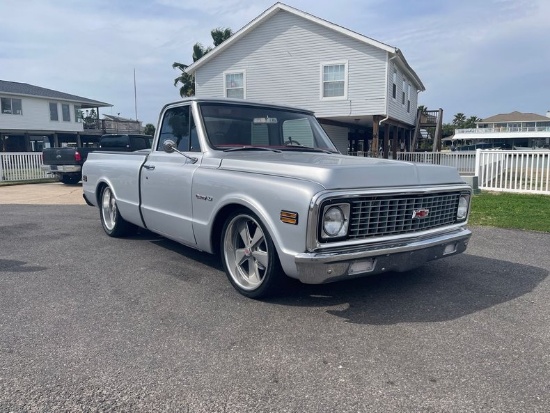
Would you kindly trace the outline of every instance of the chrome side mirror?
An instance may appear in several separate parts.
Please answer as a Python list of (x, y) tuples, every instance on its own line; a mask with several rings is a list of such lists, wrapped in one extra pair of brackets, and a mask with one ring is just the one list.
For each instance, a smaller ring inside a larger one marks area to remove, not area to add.
[(197, 162), (198, 158), (186, 155), (186, 154), (177, 149), (177, 147), (176, 143), (172, 140), (165, 140), (163, 143), (163, 150), (167, 153), (171, 153), (175, 152), (181, 155), (192, 162), (193, 164)]
[(163, 150), (168, 153), (173, 153), (176, 149), (176, 143), (172, 140), (165, 140), (163, 144)]

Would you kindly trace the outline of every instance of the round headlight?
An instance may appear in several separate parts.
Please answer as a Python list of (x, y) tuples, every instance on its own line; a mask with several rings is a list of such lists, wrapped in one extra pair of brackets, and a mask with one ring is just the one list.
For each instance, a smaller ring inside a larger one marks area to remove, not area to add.
[(343, 211), (338, 207), (330, 207), (325, 213), (323, 219), (323, 230), (327, 235), (332, 237), (337, 236), (340, 232), (344, 225), (345, 219)]
[(457, 211), (457, 218), (458, 220), (462, 220), (466, 219), (468, 213), (469, 203), (469, 196), (465, 195), (462, 195), (459, 200), (459, 203)]

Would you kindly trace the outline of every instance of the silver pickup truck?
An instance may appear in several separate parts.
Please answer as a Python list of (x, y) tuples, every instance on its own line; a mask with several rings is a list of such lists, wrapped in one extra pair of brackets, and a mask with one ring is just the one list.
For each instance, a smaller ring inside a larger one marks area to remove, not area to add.
[(340, 154), (325, 133), (311, 112), (287, 107), (233, 100), (192, 98), (163, 107), (152, 149), (128, 153), (92, 152), (83, 166), (83, 194), (88, 204), (99, 208), (100, 219), (105, 233), (114, 237), (124, 236), (141, 227), (193, 248), (220, 255), (229, 281), (243, 295), (254, 298), (263, 297), (280, 290), (287, 275), (306, 283), (323, 283), (391, 271), (406, 271), (436, 259), (461, 253), (466, 249), (471, 233), (466, 227), (469, 211), (471, 190), (454, 168), (378, 159), (351, 157)]

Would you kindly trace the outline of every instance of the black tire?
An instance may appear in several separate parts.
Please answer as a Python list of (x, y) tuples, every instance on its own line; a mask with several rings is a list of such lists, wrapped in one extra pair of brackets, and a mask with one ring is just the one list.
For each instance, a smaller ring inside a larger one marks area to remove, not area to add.
[(66, 175), (66, 174), (60, 176), (60, 181), (65, 184), (70, 185), (74, 185), (78, 184), (81, 180), (81, 176), (79, 175)]
[(230, 282), (239, 293), (250, 298), (262, 298), (279, 293), (287, 276), (283, 273), (275, 246), (269, 233), (257, 216), (247, 209), (241, 209), (232, 213), (225, 221), (221, 235), (220, 251), (221, 257), (226, 274)]
[(119, 212), (114, 194), (109, 186), (106, 186), (102, 189), (99, 201), (99, 208), (101, 223), (106, 234), (112, 237), (122, 237), (130, 234), (135, 231), (136, 227), (132, 224), (123, 219)]

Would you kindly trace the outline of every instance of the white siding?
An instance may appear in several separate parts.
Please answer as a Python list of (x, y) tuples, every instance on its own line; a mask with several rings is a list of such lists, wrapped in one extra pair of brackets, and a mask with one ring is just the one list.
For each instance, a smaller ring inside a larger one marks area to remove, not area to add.
[[(0, 97), (22, 99), (22, 115), (4, 114), (0, 113), (0, 128), (4, 130), (28, 130), (51, 131), (63, 131), (70, 132), (83, 130), (82, 123), (75, 122), (74, 104), (64, 101), (36, 98), (24, 96), (4, 95), (0, 95)], [(58, 107), (58, 121), (50, 121), (49, 102), (57, 103)], [(70, 113), (71, 121), (67, 122), (63, 120), (61, 103), (68, 103), (70, 106)]]
[(348, 148), (348, 128), (331, 125), (322, 124), (322, 126), (325, 131), (339, 151), (344, 154), (347, 154)]
[[(392, 62), (389, 65), (387, 86), (388, 102), (388, 114), (391, 118), (399, 120), (414, 126), (416, 119), (418, 92), (411, 79), (406, 77), (399, 67)], [(407, 85), (411, 83), (410, 112), (407, 112), (407, 99), (404, 105), (402, 103), (403, 79), (405, 79), (406, 86), (405, 93), (407, 97)], [(393, 77), (394, 69), (397, 73), (396, 82), (397, 90), (396, 99), (393, 98)]]
[[(384, 114), (386, 110), (386, 70), (387, 52), (326, 28), (285, 11), (280, 11), (205, 65), (196, 71), (196, 95), (202, 97), (224, 97), (223, 71), (246, 70), (246, 95), (247, 99), (287, 104), (312, 110), (318, 117), (329, 116), (350, 116)], [(321, 82), (320, 78), (321, 63), (346, 60), (348, 64), (348, 99), (336, 100), (321, 100), (320, 95)]]

